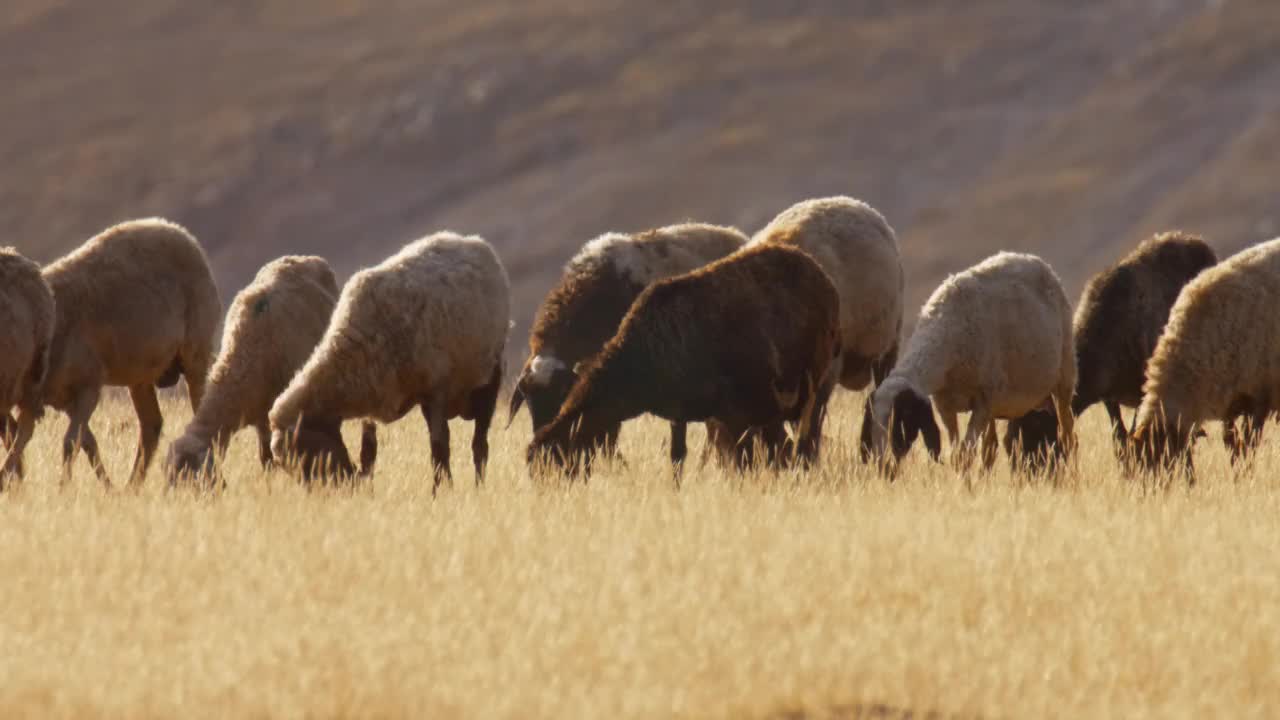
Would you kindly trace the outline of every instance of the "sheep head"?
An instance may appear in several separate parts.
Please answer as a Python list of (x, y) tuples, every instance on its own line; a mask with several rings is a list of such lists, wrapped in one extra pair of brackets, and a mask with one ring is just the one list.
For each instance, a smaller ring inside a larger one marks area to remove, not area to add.
[(872, 423), (870, 443), (873, 454), (884, 462), (886, 449), (891, 450), (895, 463), (905, 456), (918, 437), (922, 437), (926, 448), (931, 458), (937, 462), (941, 453), (940, 431), (933, 414), (932, 404), (929, 397), (904, 382), (885, 382), (873, 394), (870, 416)]
[(1012, 460), (1019, 459), (1025, 468), (1034, 472), (1050, 467), (1064, 455), (1058, 435), (1059, 431), (1056, 411), (1052, 405), (1038, 407), (1018, 418), (1009, 420), (1002, 443), (1004, 451)]
[(1132, 445), (1135, 457), (1141, 470), (1147, 473), (1154, 474), (1173, 472), (1180, 463), (1188, 474), (1193, 470), (1191, 453), (1193, 440), (1200, 435), (1193, 436), (1190, 428), (1178, 418), (1172, 421), (1161, 410), (1141, 417), (1132, 435)]
[(523, 404), (527, 402), (533, 427), (535, 431), (551, 422), (555, 418), (577, 379), (575, 371), (551, 355), (538, 354), (531, 357), (518, 378), (510, 400), (508, 427)]
[(213, 444), (188, 435), (184, 435), (173, 442), (164, 463), (165, 474), (171, 487), (177, 485), (179, 481), (203, 478), (215, 478)]
[[(334, 476), (341, 481), (356, 476), (356, 470), (351, 461), (340, 432), (340, 420), (324, 420), (304, 418), (289, 428), (273, 428), (271, 446), (273, 458), (280, 466), (300, 468), (304, 482), (309, 484), (315, 476), (327, 477)], [(370, 466), (376, 450), (363, 449), (361, 454), (369, 454)]]

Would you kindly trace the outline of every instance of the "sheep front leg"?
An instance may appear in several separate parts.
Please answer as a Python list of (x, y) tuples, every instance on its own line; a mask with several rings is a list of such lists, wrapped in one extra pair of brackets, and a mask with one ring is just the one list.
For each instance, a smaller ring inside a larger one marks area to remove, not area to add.
[(469, 416), (473, 421), (472, 453), (475, 472), (475, 481), (477, 488), (483, 483), (489, 452), (488, 435), (492, 419), (496, 409), (502, 376), (502, 363), (498, 361), (493, 368), (489, 381), (484, 385), (472, 391), (469, 401), (469, 408), (464, 417)]
[(972, 410), (965, 436), (956, 453), (955, 464), (957, 471), (963, 472), (967, 471), (972, 460), (973, 454), (977, 450), (979, 441), (987, 431), (988, 425), (993, 423), (990, 411), (985, 402), (975, 403)]
[(450, 446), (449, 429), (446, 414), (446, 410), (443, 399), (438, 401), (426, 401), (421, 404), (421, 411), (428, 426), (433, 467), (433, 479), (432, 494), (435, 498), (439, 486), (443, 480), (447, 478), (452, 486), (452, 480), (450, 466)]
[(1255, 407), (1252, 411), (1243, 416), (1243, 431), (1231, 446), (1231, 460), (1233, 464), (1246, 459), (1260, 444), (1265, 423), (1268, 413), (1260, 408)]
[(982, 439), (982, 466), (984, 470), (989, 471), (993, 466), (998, 453), (997, 431), (996, 424), (993, 420), (988, 423)]
[(128, 485), (136, 489), (142, 485), (147, 471), (157, 448), (163, 424), (163, 420), (160, 410), (154, 386), (150, 384), (130, 386), (129, 390), (139, 422), (139, 443)]
[(1123, 448), (1128, 444), (1129, 433), (1125, 426), (1124, 420), (1119, 403), (1114, 401), (1107, 401), (1103, 404), (1111, 420), (1113, 438), (1118, 448)]
[(73, 464), (77, 450), (83, 450), (97, 476), (107, 491), (111, 490), (111, 482), (99, 454), (96, 439), (89, 426), (89, 421), (99, 401), (100, 388), (94, 387), (80, 392), (71, 403), (67, 412), (70, 421), (63, 443), (63, 485), (72, 479)]
[[(259, 447), (259, 455), (260, 463), (263, 469), (269, 469), (274, 465), (274, 460), (271, 448), (271, 432), (269, 422), (265, 420), (260, 420), (254, 425)], [(224, 454), (226, 449), (225, 444), (221, 450)], [(227, 438), (229, 441), (229, 433)]]
[(683, 422), (670, 422), (671, 437), (670, 448), (670, 458), (677, 477), (677, 486), (680, 472), (687, 455), (687, 423)]
[(18, 424), (16, 420), (6, 412), (0, 416), (0, 443), (6, 448), (10, 447), (17, 434), (18, 428)]
[[(1052, 397), (1058, 421), (1058, 439), (1063, 451), (1063, 457), (1069, 458), (1073, 455), (1075, 447), (1074, 416), (1071, 406), (1072, 398), (1074, 391), (1074, 377), (1070, 384), (1065, 384), (1054, 391)], [(1120, 426), (1123, 428), (1123, 421)]]

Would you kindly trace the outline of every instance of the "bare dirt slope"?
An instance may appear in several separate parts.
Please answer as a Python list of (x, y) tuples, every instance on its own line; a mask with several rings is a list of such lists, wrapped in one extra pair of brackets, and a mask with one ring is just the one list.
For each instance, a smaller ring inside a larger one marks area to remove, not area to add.
[(189, 225), (208, 244), (227, 298), (269, 259), (292, 250), (325, 253), (343, 273), (377, 261), (417, 234), (446, 227), (482, 233), (500, 247), (516, 285), (517, 348), (537, 303), (574, 247), (601, 231), (637, 229), (693, 218), (757, 228), (782, 207), (807, 196), (845, 192), (880, 206), (898, 230), (908, 264), (911, 312), (944, 275), (1003, 247), (1043, 253), (1075, 293), (1088, 275), (1152, 230), (1176, 225), (1203, 233), (1224, 253), (1280, 232), (1274, 170), (1280, 163), (1280, 3), (1225, 0), (898, 2), (790, 1), (636, 3), (619, 0), (347, 1), (226, 0), (222, 2), (10, 0), (0, 15), (0, 74), (6, 90), (0, 127), (0, 239), (46, 262), (113, 221), (159, 213)]

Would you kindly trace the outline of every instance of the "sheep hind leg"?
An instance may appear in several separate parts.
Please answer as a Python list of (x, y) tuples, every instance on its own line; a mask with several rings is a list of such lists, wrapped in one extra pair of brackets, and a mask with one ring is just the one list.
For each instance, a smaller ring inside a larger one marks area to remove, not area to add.
[(426, 401), (421, 404), (420, 408), (428, 427), (433, 468), (433, 474), (432, 497), (436, 496), (439, 486), (443, 480), (448, 479), (452, 487), (452, 479), (450, 467), (450, 438), (445, 406), (443, 401)]
[(681, 482), (681, 476), (687, 454), (687, 423), (672, 421), (670, 425), (671, 436), (670, 443), (670, 458), (672, 463), (675, 488), (679, 489)]
[(472, 452), (476, 487), (480, 487), (483, 483), (489, 455), (488, 435), (492, 419), (496, 409), (502, 376), (502, 362), (494, 365), (489, 382), (471, 393), (467, 415), (473, 420)]
[(159, 443), (163, 422), (154, 386), (150, 384), (130, 386), (129, 390), (139, 422), (139, 443), (128, 485), (135, 489), (141, 486)]
[(89, 421), (98, 403), (100, 395), (100, 388), (92, 388), (81, 391), (70, 405), (68, 411), (69, 423), (63, 442), (63, 468), (62, 481), (64, 485), (71, 480), (75, 456), (78, 450), (83, 450), (98, 478), (106, 490), (110, 491), (112, 484), (101, 459), (96, 439), (89, 426)]
[(5, 421), (3, 431), (5, 444), (8, 449), (8, 453), (0, 470), (0, 490), (3, 490), (5, 482), (10, 475), (20, 478), (25, 474), (22, 459), (25, 448), (34, 433), (35, 417), (29, 412), (20, 409), (16, 420), (12, 418), (6, 413), (3, 417)]

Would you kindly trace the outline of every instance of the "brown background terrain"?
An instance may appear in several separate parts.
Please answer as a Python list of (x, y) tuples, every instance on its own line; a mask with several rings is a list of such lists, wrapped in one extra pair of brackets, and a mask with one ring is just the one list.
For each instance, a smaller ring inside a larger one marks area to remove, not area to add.
[(1120, 3), (1037, 0), (862, 2), (796, 0), (624, 2), (386, 0), (375, 4), (349, 1), (8, 0), (0, 14), (0, 72), (5, 87), (0, 129), (0, 240), (46, 262), (114, 221), (161, 214), (188, 225), (209, 248), (227, 301), (265, 261), (290, 251), (326, 254), (342, 275), (377, 261), (419, 234), (443, 228), (482, 233), (500, 249), (516, 287), (517, 353), (534, 308), (576, 246), (605, 230), (635, 230), (691, 218), (738, 225), (750, 233), (794, 200), (825, 194), (852, 194), (880, 207), (897, 230), (907, 264), (911, 314), (941, 278), (1001, 248), (1039, 252), (1057, 268), (1074, 296), (1087, 276), (1153, 230), (1176, 226), (1202, 233), (1224, 254), (1280, 233), (1280, 206), (1272, 171), (1280, 162), (1280, 2), (1139, 0)]

